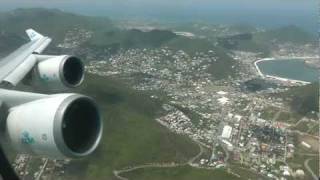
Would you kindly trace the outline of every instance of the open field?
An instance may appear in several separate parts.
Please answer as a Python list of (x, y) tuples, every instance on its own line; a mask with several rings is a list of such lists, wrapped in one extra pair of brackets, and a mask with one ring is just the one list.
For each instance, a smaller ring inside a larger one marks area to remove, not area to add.
[(221, 180), (226, 179), (241, 180), (246, 178), (239, 178), (233, 175), (227, 173), (226, 170), (222, 169), (210, 170), (201, 169), (197, 169), (187, 166), (183, 166), (185, 167), (171, 168), (159, 168), (145, 169), (139, 170), (132, 172), (126, 174), (126, 177), (130, 177), (131, 180), (165, 180), (163, 179), (170, 180), (193, 180), (197, 179), (202, 180)]

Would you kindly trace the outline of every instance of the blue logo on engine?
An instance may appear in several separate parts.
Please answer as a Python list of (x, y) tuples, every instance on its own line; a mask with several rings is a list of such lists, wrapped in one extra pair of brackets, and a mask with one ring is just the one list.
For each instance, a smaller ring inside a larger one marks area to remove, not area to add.
[(25, 131), (22, 133), (21, 142), (24, 144), (33, 144), (35, 141), (33, 137), (31, 137), (29, 133)]

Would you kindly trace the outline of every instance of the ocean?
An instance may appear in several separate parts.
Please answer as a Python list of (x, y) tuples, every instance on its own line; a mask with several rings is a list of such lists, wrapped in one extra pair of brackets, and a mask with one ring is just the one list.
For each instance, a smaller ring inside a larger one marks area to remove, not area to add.
[(265, 74), (285, 78), (304, 81), (311, 82), (319, 81), (318, 80), (319, 74), (319, 70), (308, 65), (302, 60), (300, 59), (289, 59), (287, 60), (282, 60), (266, 61), (262, 61), (257, 64), (262, 73)]

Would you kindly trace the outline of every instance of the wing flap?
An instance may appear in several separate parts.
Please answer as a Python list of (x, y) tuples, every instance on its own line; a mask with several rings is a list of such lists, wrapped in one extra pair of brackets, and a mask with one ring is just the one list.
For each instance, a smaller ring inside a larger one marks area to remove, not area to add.
[(31, 55), (24, 61), (14, 70), (6, 77), (3, 80), (4, 83), (9, 83), (14, 86), (16, 86), (20, 81), (24, 79), (24, 78), (32, 69), (35, 65), (36, 65), (37, 61), (36, 57), (33, 55)]
[(14, 52), (0, 61), (0, 82), (7, 76), (15, 69), (31, 54), (32, 54), (33, 50), (34, 49), (38, 47), (38, 41), (34, 42), (30, 42), (22, 46)]
[(48, 39), (45, 39), (41, 45), (36, 49), (32, 52), (34, 53), (39, 54), (41, 54), (51, 42), (52, 40), (50, 38), (46, 38)]

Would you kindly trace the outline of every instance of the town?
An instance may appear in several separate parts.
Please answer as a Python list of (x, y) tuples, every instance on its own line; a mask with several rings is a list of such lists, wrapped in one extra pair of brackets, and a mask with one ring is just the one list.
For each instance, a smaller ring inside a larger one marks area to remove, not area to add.
[[(163, 48), (137, 49), (122, 50), (114, 55), (99, 53), (100, 59), (91, 60), (98, 56), (92, 51), (85, 52), (91, 61), (86, 66), (87, 72), (120, 80), (137, 91), (151, 92), (150, 97), (155, 100), (168, 99), (163, 105), (163, 114), (154, 120), (176, 133), (186, 135), (210, 153), (206, 155), (202, 155), (191, 163), (194, 167), (211, 169), (218, 168), (227, 168), (234, 165), (241, 166), (267, 178), (285, 180), (294, 177), (304, 177), (310, 167), (294, 166), (289, 161), (294, 158), (293, 154), (297, 151), (310, 154), (316, 156), (314, 149), (318, 149), (317, 144), (310, 140), (309, 135), (293, 128), (301, 122), (309, 122), (317, 127), (317, 120), (304, 116), (302, 120), (296, 118), (297, 123), (291, 123), (288, 119), (291, 110), (281, 97), (273, 96), (273, 94), (285, 92), (289, 87), (303, 85), (294, 83), (275, 80), (271, 80), (275, 86), (259, 91), (248, 91), (245, 83), (251, 79), (262, 78), (253, 63), (260, 59), (260, 54), (242, 51), (234, 51), (229, 55), (237, 61), (232, 68), (236, 75), (232, 76), (227, 72), (228, 76), (224, 78), (217, 78), (210, 73), (210, 67), (220, 58), (213, 49), (206, 52), (197, 52), (193, 56), (182, 50), (173, 50), (168, 47)], [(51, 173), (58, 175), (64, 175), (64, 166), (68, 166), (69, 160), (48, 162), (48, 159), (42, 159), (39, 165), (39, 169), (34, 172), (29, 172), (27, 163), (31, 156), (23, 155), (18, 155), (14, 164), (16, 170), (22, 176), (29, 175), (37, 179)], [(275, 57), (286, 57), (307, 56), (316, 57), (317, 51), (307, 46), (296, 48), (290, 48), (294, 45), (283, 45), (278, 52), (274, 52)], [(82, 41), (91, 37), (92, 33), (81, 29), (74, 29), (58, 47), (67, 49), (72, 48), (77, 48)], [(310, 63), (316, 62), (310, 59)]]

